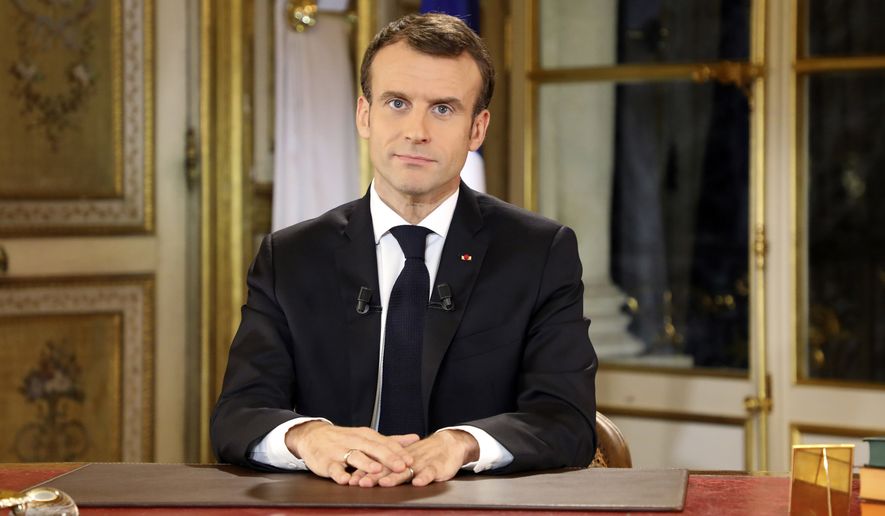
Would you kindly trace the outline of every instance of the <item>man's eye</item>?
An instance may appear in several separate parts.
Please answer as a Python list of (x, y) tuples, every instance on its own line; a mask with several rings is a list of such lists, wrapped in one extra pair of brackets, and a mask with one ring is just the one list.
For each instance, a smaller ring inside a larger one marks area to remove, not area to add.
[(434, 108), (437, 113), (437, 114), (444, 115), (448, 115), (452, 113), (452, 108), (446, 105), (439, 105), (434, 107)]
[(389, 101), (389, 105), (395, 109), (400, 109), (404, 108), (406, 104), (404, 103), (406, 102), (401, 99), (393, 99)]

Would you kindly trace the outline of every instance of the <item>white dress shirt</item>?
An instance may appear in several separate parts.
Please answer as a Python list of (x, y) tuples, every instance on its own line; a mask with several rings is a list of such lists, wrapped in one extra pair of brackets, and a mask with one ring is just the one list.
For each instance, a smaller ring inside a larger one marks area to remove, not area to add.
[[(405, 263), (405, 257), (396, 239), (389, 231), (392, 227), (410, 224), (380, 199), (373, 182), (370, 189), (370, 210), (373, 224), (379, 280), (381, 315), (380, 346), (376, 392), (371, 427), (377, 429), (379, 421), (385, 334), (386, 322), (386, 309), (393, 286)], [(315, 420), (329, 421), (322, 418), (310, 417), (293, 417), (293, 419), (278, 426), (266, 435), (250, 452), (250, 459), (283, 469), (300, 470), (306, 469), (304, 462), (293, 455), (285, 444), (285, 436), (289, 429), (299, 424)], [(430, 278), (431, 296), (444, 244), (458, 199), (457, 190), (418, 224), (431, 230), (426, 239), (425, 262)], [(469, 433), (479, 442), (479, 460), (464, 465), (461, 469), (469, 469), (478, 472), (506, 466), (513, 460), (512, 454), (494, 438), (482, 429), (467, 424), (442, 429), (458, 429)]]

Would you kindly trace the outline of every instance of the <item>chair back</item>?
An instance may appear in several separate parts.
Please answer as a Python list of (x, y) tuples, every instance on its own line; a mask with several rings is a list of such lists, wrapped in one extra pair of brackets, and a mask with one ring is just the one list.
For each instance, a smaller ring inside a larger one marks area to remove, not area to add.
[(597, 450), (594, 459), (590, 466), (591, 467), (632, 468), (632, 461), (628, 445), (623, 435), (616, 425), (607, 417), (597, 411), (596, 416)]

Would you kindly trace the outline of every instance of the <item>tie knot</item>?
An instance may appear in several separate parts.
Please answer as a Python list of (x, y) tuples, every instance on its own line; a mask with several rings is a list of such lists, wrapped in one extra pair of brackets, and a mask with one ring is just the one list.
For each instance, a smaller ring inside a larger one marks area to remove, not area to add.
[(401, 248), (406, 259), (415, 258), (423, 260), (424, 258), (426, 243), (426, 236), (432, 231), (425, 227), (414, 225), (401, 225), (390, 228), (390, 233), (396, 238)]

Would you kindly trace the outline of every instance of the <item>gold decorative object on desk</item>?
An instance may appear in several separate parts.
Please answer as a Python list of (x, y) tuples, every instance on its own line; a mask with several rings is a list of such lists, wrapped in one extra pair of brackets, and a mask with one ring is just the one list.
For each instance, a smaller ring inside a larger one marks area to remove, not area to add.
[(316, 1), (289, 0), (286, 5), (285, 18), (291, 28), (298, 32), (304, 32), (316, 24), (318, 7)]
[(27, 503), (28, 499), (24, 493), (10, 490), (0, 489), (0, 509), (11, 509), (15, 515), (19, 507), (20, 507)]
[(847, 516), (849, 512), (852, 484), (852, 472), (854, 452), (854, 444), (794, 445), (792, 449), (792, 457), (790, 503), (790, 515), (812, 515)]
[(59, 490), (47, 487), (36, 487), (24, 492), (5, 490), (0, 490), (0, 509), (10, 509), (12, 514), (16, 516), (79, 516), (78, 507), (70, 496)]

